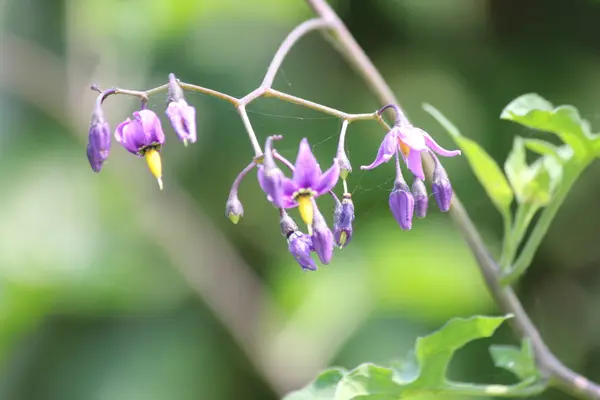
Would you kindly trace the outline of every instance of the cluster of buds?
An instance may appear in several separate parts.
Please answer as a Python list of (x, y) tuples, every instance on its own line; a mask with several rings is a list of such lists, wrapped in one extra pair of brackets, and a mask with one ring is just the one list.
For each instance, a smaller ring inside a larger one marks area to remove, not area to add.
[[(347, 189), (346, 179), (352, 169), (343, 145), (343, 139), (348, 123), (344, 123), (337, 153), (330, 168), (323, 173), (306, 138), (301, 140), (295, 165), (274, 150), (274, 141), (280, 140), (282, 136), (271, 136), (266, 139), (264, 155), (247, 166), (234, 181), (226, 206), (226, 215), (236, 224), (243, 214), (243, 208), (238, 196), (238, 187), (243, 177), (256, 167), (258, 182), (268, 201), (279, 210), (281, 232), (287, 240), (289, 252), (304, 270), (316, 270), (317, 266), (312, 256), (314, 252), (321, 264), (330, 264), (336, 244), (341, 249), (347, 246), (352, 239), (355, 214), (351, 195)], [(373, 164), (360, 168), (370, 170), (388, 161), (395, 156), (396, 164), (396, 178), (389, 199), (390, 210), (402, 229), (409, 231), (412, 227), (413, 215), (423, 219), (427, 213), (429, 196), (427, 192), (421, 157), (421, 153), (425, 152), (433, 158), (435, 165), (432, 183), (432, 192), (441, 211), (445, 212), (449, 210), (453, 191), (446, 172), (435, 154), (450, 157), (461, 154), (458, 150), (448, 151), (439, 146), (428, 133), (410, 124), (396, 105), (390, 105), (378, 110), (379, 115), (387, 108), (396, 109), (396, 121), (383, 140)], [(333, 231), (329, 227), (315, 200), (325, 194), (329, 194), (334, 198)], [(301, 219), (306, 225), (306, 233), (301, 230), (286, 210), (297, 207)], [(400, 158), (415, 177), (410, 189), (403, 177)], [(344, 190), (341, 202), (333, 191), (341, 177)], [(279, 166), (278, 161), (291, 171), (292, 177), (287, 177)]]
[[(436, 155), (451, 157), (462, 154), (459, 150), (447, 150), (438, 145), (435, 141), (427, 132), (414, 126), (406, 119), (398, 106), (394, 105), (387, 105), (378, 111), (379, 114), (391, 107), (396, 113), (396, 118), (393, 126), (383, 139), (376, 157), (372, 164), (360, 168), (364, 170), (370, 170), (386, 162), (395, 156), (396, 164), (396, 177), (392, 191), (389, 197), (389, 206), (394, 217), (403, 230), (411, 230), (413, 217), (422, 218), (426, 217), (428, 206), (428, 195), (424, 182), (425, 178), (422, 164), (421, 153), (427, 152), (433, 160), (435, 165), (432, 182), (432, 190), (438, 206), (442, 212), (447, 212), (450, 208), (453, 191), (447, 174)], [(410, 189), (403, 176), (400, 164), (400, 158), (402, 158), (408, 169), (414, 176), (414, 181)]]
[[(115, 138), (127, 151), (137, 156), (145, 158), (151, 173), (157, 180), (161, 191), (163, 187), (162, 176), (162, 164), (160, 152), (165, 144), (165, 137), (160, 120), (157, 114), (145, 106), (147, 102), (143, 101), (141, 110), (133, 112), (133, 118), (128, 118), (119, 124), (114, 132)], [(99, 172), (109, 155), (111, 147), (111, 137), (110, 128), (104, 117), (102, 109), (102, 103), (105, 98), (113, 94), (118, 93), (118, 89), (109, 89), (99, 95), (94, 108), (88, 137), (87, 154), (90, 165), (94, 172)], [(196, 142), (196, 132), (195, 109), (186, 102), (183, 93), (175, 76), (170, 73), (169, 78), (169, 93), (166, 114), (177, 136), (184, 144)]]
[[(329, 169), (323, 172), (306, 138), (300, 141), (297, 158), (294, 165), (274, 149), (274, 142), (283, 139), (279, 135), (269, 136), (266, 140), (263, 154), (254, 158), (239, 174), (232, 185), (226, 205), (226, 216), (236, 225), (244, 215), (244, 209), (238, 195), (238, 188), (244, 177), (256, 168), (258, 184), (266, 196), (266, 200), (279, 210), (281, 232), (287, 240), (289, 252), (304, 270), (317, 270), (313, 252), (324, 266), (331, 262), (335, 246), (344, 249), (352, 239), (355, 210), (351, 195), (348, 191), (346, 180), (352, 169), (344, 148), (345, 135), (350, 121), (343, 120), (337, 152)], [(433, 159), (435, 166), (432, 183), (432, 192), (441, 211), (446, 212), (450, 208), (453, 191), (447, 174), (436, 155), (451, 157), (461, 154), (458, 150), (448, 151), (439, 146), (428, 133), (410, 124), (397, 105), (388, 105), (376, 112), (379, 117), (388, 107), (396, 111), (395, 122), (384, 138), (373, 163), (360, 169), (369, 170), (389, 161), (394, 156), (396, 163), (396, 178), (389, 199), (390, 210), (403, 230), (411, 230), (414, 214), (418, 218), (424, 218), (427, 213), (429, 198), (425, 184), (421, 153), (426, 152)], [(128, 152), (146, 159), (149, 168), (162, 190), (162, 164), (160, 153), (165, 144), (165, 137), (158, 114), (147, 108), (147, 92), (137, 92), (118, 89), (109, 89), (100, 93), (96, 101), (89, 131), (87, 154), (92, 170), (99, 173), (109, 155), (111, 147), (111, 132), (102, 112), (102, 103), (107, 96), (120, 93), (133, 95), (142, 98), (142, 108), (118, 125), (114, 132), (115, 138)], [(162, 87), (168, 90), (168, 103), (165, 112), (178, 138), (185, 145), (196, 142), (196, 110), (185, 101), (181, 83), (170, 73), (168, 84)], [(317, 199), (324, 195), (330, 195), (334, 200), (331, 230), (317, 203)], [(401, 158), (414, 176), (411, 188), (404, 179), (401, 167)], [(306, 228), (304, 233), (286, 210), (297, 208), (300, 217)], [(343, 193), (340, 200), (333, 190), (341, 178), (343, 185)], [(287, 176), (278, 165), (284, 165), (292, 177)]]

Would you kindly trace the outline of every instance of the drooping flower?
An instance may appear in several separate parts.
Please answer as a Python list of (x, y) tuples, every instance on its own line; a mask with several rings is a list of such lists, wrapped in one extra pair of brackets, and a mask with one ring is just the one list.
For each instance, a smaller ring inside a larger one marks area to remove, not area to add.
[(317, 268), (315, 263), (311, 256), (311, 253), (314, 249), (311, 237), (299, 231), (297, 225), (285, 210), (281, 209), (280, 227), (282, 235), (286, 237), (288, 244), (288, 250), (302, 268), (304, 270), (316, 270)]
[(88, 160), (91, 167), (94, 172), (99, 172), (109, 155), (111, 147), (111, 136), (109, 124), (105, 121), (100, 104), (97, 104), (94, 110), (92, 117), (88, 135), (87, 154)]
[(335, 242), (341, 249), (348, 245), (351, 240), (353, 232), (353, 228), (352, 224), (355, 218), (354, 205), (350, 193), (345, 193), (342, 201), (341, 202), (335, 197), (334, 221), (333, 225)]
[(423, 218), (426, 216), (428, 207), (428, 197), (426, 188), (423, 179), (415, 178), (412, 185), (412, 194), (414, 198), (415, 207), (414, 208), (415, 216), (418, 218)]
[(170, 121), (172, 126), (180, 141), (182, 141), (186, 147), (188, 143), (195, 143), (197, 139), (196, 126), (196, 110), (186, 102), (183, 92), (174, 74), (170, 73), (169, 76), (169, 103), (165, 112)]
[(312, 199), (313, 207), (313, 222), (311, 226), (312, 234), (311, 232), (312, 246), (320, 260), (324, 264), (330, 264), (333, 255), (334, 241), (334, 237), (318, 207), (314, 199)]
[(115, 133), (116, 140), (123, 145), (126, 150), (139, 157), (145, 157), (150, 171), (157, 180), (161, 191), (163, 186), (162, 179), (162, 165), (159, 152), (164, 145), (165, 139), (160, 120), (156, 114), (152, 111), (147, 109), (143, 109), (133, 113), (133, 119), (129, 118), (117, 126)]
[[(267, 166), (258, 169), (258, 179), (261, 187), (271, 201), (278, 207), (287, 208), (299, 207), (299, 211), (304, 222), (308, 225), (312, 225), (314, 215), (313, 208), (312, 199), (318, 197), (332, 189), (337, 183), (340, 173), (340, 166), (335, 158), (333, 164), (325, 173), (322, 172), (318, 163), (310, 148), (308, 141), (305, 137), (300, 144), (298, 155), (295, 163), (293, 175), (292, 179), (282, 176), (281, 185), (269, 185), (267, 179)], [(276, 198), (281, 194), (281, 202), (277, 205)], [(265, 162), (267, 155), (265, 154)]]
[(388, 105), (379, 110), (380, 114), (389, 107), (397, 109), (397, 118), (394, 125), (384, 138), (381, 144), (376, 157), (372, 164), (360, 168), (364, 170), (370, 170), (390, 160), (399, 149), (407, 166), (415, 176), (423, 180), (425, 179), (421, 159), (421, 153), (425, 151), (432, 151), (444, 157), (453, 157), (461, 154), (461, 150), (447, 150), (438, 145), (436, 141), (425, 131), (414, 126), (403, 117), (400, 116), (398, 107), (394, 105)]
[(414, 198), (402, 175), (399, 162), (399, 155), (396, 153), (396, 167), (397, 173), (393, 189), (389, 197), (389, 207), (395, 219), (403, 230), (410, 230), (412, 226), (412, 222), (414, 209)]
[(433, 193), (439, 208), (443, 212), (447, 212), (450, 208), (452, 198), (453, 194), (453, 190), (449, 179), (447, 173), (437, 158), (432, 154), (435, 164), (432, 182), (432, 191)]
[(310, 270), (314, 271), (317, 270), (317, 266), (311, 256), (312, 247), (313, 245), (311, 237), (299, 231), (295, 231), (288, 236), (288, 249), (289, 251), (301, 267), (305, 270)]

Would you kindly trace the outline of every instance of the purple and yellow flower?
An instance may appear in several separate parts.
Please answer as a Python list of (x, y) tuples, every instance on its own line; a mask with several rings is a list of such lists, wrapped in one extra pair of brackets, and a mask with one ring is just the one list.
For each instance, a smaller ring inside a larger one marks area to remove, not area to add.
[[(274, 203), (277, 207), (284, 208), (298, 207), (303, 220), (308, 226), (312, 225), (314, 214), (312, 199), (316, 198), (330, 191), (337, 183), (340, 173), (339, 163), (334, 159), (333, 165), (323, 174), (306, 138), (301, 141), (297, 158), (295, 163), (293, 175), (291, 179), (281, 174), (278, 178), (275, 185), (269, 183), (267, 166), (258, 169), (258, 178), (260, 186), (267, 195), (268, 200)], [(270, 148), (265, 150), (269, 152)], [(278, 202), (274, 201), (279, 198)]]
[(162, 179), (162, 165), (159, 152), (164, 145), (165, 139), (160, 120), (156, 114), (152, 110), (144, 109), (133, 113), (133, 119), (129, 118), (117, 126), (115, 133), (116, 140), (129, 152), (139, 157), (145, 157), (150, 171), (157, 180), (161, 191), (163, 186)]
[(388, 161), (394, 156), (397, 151), (400, 151), (407, 166), (412, 173), (421, 180), (425, 180), (422, 164), (421, 153), (425, 151), (432, 151), (444, 157), (453, 157), (461, 154), (461, 150), (447, 150), (438, 145), (432, 137), (425, 131), (412, 125), (405, 121), (403, 125), (394, 125), (391, 130), (387, 133), (382, 142), (375, 160), (370, 165), (360, 167), (364, 170), (370, 170)]

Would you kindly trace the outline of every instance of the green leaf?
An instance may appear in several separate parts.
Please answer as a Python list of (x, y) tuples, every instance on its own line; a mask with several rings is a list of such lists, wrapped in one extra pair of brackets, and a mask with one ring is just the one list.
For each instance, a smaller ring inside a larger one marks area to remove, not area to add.
[(301, 390), (293, 392), (284, 397), (284, 400), (329, 400), (333, 399), (338, 383), (342, 378), (346, 371), (338, 368), (330, 369), (323, 372), (310, 384)]
[(562, 178), (562, 164), (556, 159), (560, 157), (557, 152), (556, 155), (551, 154), (541, 157), (529, 166), (526, 161), (525, 140), (519, 137), (515, 137), (513, 148), (505, 163), (505, 171), (509, 181), (517, 199), (520, 204), (528, 204), (540, 207), (547, 205), (550, 201), (554, 192)]
[(534, 93), (530, 93), (521, 96), (512, 101), (502, 112), (500, 117), (501, 119), (510, 120), (531, 128), (549, 132), (556, 134), (563, 142), (569, 145), (577, 156), (581, 157), (585, 157), (593, 151), (592, 138), (589, 122), (582, 118), (575, 107), (568, 105), (559, 106), (555, 108), (552, 104), (540, 96)]
[(435, 108), (428, 104), (424, 104), (423, 109), (436, 119), (447, 131), (461, 149), (466, 157), (473, 171), (489, 197), (500, 212), (504, 215), (509, 212), (509, 208), (513, 198), (513, 192), (504, 174), (498, 165), (485, 150), (474, 141), (461, 135), (457, 128), (440, 112)]
[(537, 368), (535, 361), (533, 349), (530, 340), (527, 339), (523, 340), (521, 348), (515, 346), (497, 345), (490, 346), (490, 353), (494, 362), (494, 365), (500, 368), (503, 368), (515, 374), (519, 379), (524, 380), (531, 378), (537, 378), (541, 375)]
[(446, 370), (455, 351), (461, 348), (468, 343), (474, 340), (482, 338), (490, 337), (501, 324), (507, 319), (513, 316), (496, 317), (477, 316), (467, 319), (457, 318), (451, 320), (438, 331), (428, 336), (417, 339), (416, 348), (416, 353), (417, 359), (420, 365), (420, 376), (413, 382), (413, 386), (436, 386), (445, 382), (446, 378)]

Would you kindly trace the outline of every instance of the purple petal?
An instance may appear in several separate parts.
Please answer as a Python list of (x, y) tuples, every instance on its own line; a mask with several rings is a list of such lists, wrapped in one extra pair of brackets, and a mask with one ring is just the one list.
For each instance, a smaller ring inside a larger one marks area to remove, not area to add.
[(165, 112), (170, 121), (172, 126), (178, 137), (182, 141), (186, 141), (192, 143), (196, 142), (197, 138), (196, 129), (196, 122), (195, 120), (196, 112), (194, 107), (188, 105), (183, 99), (182, 99), (176, 102), (174, 101), (170, 102)]
[(412, 222), (414, 209), (414, 200), (413, 196), (407, 187), (396, 187), (389, 196), (389, 207), (395, 219), (403, 230), (410, 230), (412, 226)]
[(136, 120), (132, 120), (128, 118), (128, 119), (118, 125), (115, 131), (115, 137), (117, 142), (121, 143), (124, 148), (129, 152), (135, 155), (139, 155), (139, 148), (135, 140), (138, 131), (141, 131), (141, 125)]
[(422, 180), (425, 180), (422, 164), (421, 153), (412, 149), (409, 154), (405, 159), (407, 166), (415, 176)]
[(295, 164), (295, 169), (293, 175), (293, 180), (295, 181), (299, 188), (314, 188), (318, 184), (320, 168), (319, 167), (317, 161), (310, 148), (310, 146), (306, 138), (303, 138), (300, 144), (298, 155)]
[(398, 138), (403, 142), (410, 148), (419, 152), (427, 150), (427, 148), (424, 137), (423, 135), (424, 131), (418, 128), (416, 128), (411, 125), (410, 126), (398, 127)]
[(257, 176), (260, 187), (267, 196), (268, 201), (273, 202), (276, 206), (284, 208), (292, 208), (297, 206), (296, 202), (292, 199), (292, 195), (298, 190), (296, 183), (292, 180), (284, 176), (281, 179), (282, 190), (281, 193), (281, 197), (279, 200), (279, 204), (275, 204), (272, 195), (272, 188), (269, 181), (266, 178), (264, 174), (264, 168), (261, 164), (257, 171)]
[(154, 144), (164, 145), (165, 139), (164, 133), (162, 127), (160, 120), (157, 114), (151, 110), (147, 109), (144, 109), (132, 114), (139, 120), (142, 125), (144, 133), (146, 143), (149, 143), (145, 146), (149, 145)]
[(422, 131), (427, 147), (432, 150), (436, 153), (442, 156), (447, 157), (453, 157), (461, 154), (461, 150), (447, 150), (438, 145), (436, 141), (426, 132)]
[(131, 122), (131, 118), (127, 118), (126, 120), (122, 122), (116, 127), (115, 132), (115, 138), (119, 143), (123, 143), (124, 141), (124, 130), (127, 125)]
[(333, 164), (324, 174), (320, 176), (318, 184), (313, 188), (317, 193), (317, 197), (327, 192), (332, 189), (336, 185), (340, 175), (340, 168), (339, 164), (335, 158)]
[(376, 158), (373, 163), (367, 166), (361, 166), (361, 170), (369, 170), (374, 168), (385, 162), (389, 161), (395, 153), (398, 147), (397, 138), (397, 133), (396, 129), (392, 129), (387, 133), (382, 142), (378, 151)]

